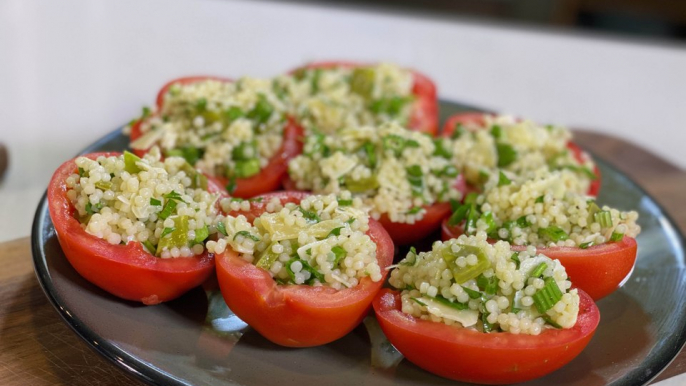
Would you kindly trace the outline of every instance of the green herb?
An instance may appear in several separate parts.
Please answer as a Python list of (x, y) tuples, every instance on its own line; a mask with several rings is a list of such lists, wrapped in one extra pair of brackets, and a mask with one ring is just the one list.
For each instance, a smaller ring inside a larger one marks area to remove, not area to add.
[(273, 106), (268, 102), (266, 97), (263, 93), (258, 95), (258, 100), (253, 109), (247, 113), (246, 117), (255, 121), (259, 125), (267, 122), (272, 114), (274, 110)]
[(514, 261), (516, 264), (516, 269), (519, 269), (520, 267), (521, 262), (519, 258), (519, 252), (513, 252), (510, 259)]
[(148, 253), (152, 254), (154, 255), (156, 251), (156, 247), (148, 240), (145, 241), (141, 243), (144, 246)]
[(162, 210), (159, 214), (158, 217), (163, 220), (168, 218), (174, 211), (176, 209), (177, 203), (175, 200), (167, 200)]
[(377, 115), (384, 114), (392, 118), (398, 117), (401, 113), (406, 105), (414, 99), (410, 97), (393, 96), (393, 97), (379, 99), (372, 102), (369, 107), (372, 112)]
[(530, 226), (531, 226), (531, 224), (528, 220), (526, 215), (519, 217), (515, 222), (518, 227), (522, 228), (526, 228)]
[(252, 240), (256, 242), (260, 242), (260, 238), (252, 234), (248, 231), (244, 230), (240, 231), (239, 231), (235, 234), (233, 239), (235, 240), (239, 235)]
[(175, 191), (171, 191), (171, 192), (164, 195), (162, 196), (165, 198), (169, 200), (172, 200), (186, 203), (182, 198), (182, 196), (178, 193)]
[(484, 292), (489, 295), (495, 295), (497, 291), (498, 287), (499, 279), (494, 275), (488, 278), (483, 275), (483, 273), (477, 277), (477, 287)]
[(228, 182), (225, 188), (229, 194), (233, 194), (235, 191), (237, 187), (236, 179), (235, 176), (229, 176), (228, 178)]
[(196, 102), (195, 107), (198, 111), (202, 112), (202, 111), (206, 110), (207, 106), (207, 99), (203, 97), (204, 98), (199, 98)]
[(375, 73), (374, 68), (358, 68), (353, 69), (350, 80), (350, 86), (352, 91), (357, 94), (365, 98), (369, 98), (372, 94), (374, 85)]
[(237, 119), (242, 117), (245, 116), (245, 112), (240, 108), (236, 106), (231, 106), (229, 109), (224, 112), (224, 117), (226, 121), (227, 124), (230, 124)]
[(545, 263), (541, 263), (533, 270), (530, 276), (531, 277), (537, 278), (541, 276), (547, 268), (549, 266)]
[(255, 175), (260, 172), (260, 164), (259, 159), (254, 158), (247, 160), (236, 161), (236, 165), (234, 171), (236, 178), (247, 178)]
[(588, 241), (590, 242), (586, 242), (579, 245), (579, 248), (584, 249), (590, 248), (589, 247), (594, 245), (594, 242), (592, 241)]
[(611, 233), (610, 241), (613, 242), (618, 242), (622, 240), (625, 234), (616, 232), (613, 231), (612, 235)]
[(320, 222), (321, 218), (318, 216), (316, 212), (309, 211), (302, 208), (303, 207), (298, 206), (298, 210), (302, 213), (304, 218), (310, 221), (316, 222)]
[[(444, 247), (441, 252), (441, 256), (453, 274), (454, 279), (457, 284), (461, 284), (469, 280), (476, 278), (490, 267), (490, 261), (482, 249), (474, 246), (461, 244), (456, 244), (459, 248), (458, 252), (453, 252), (451, 247)], [(477, 264), (463, 267), (459, 267), (456, 263), (457, 257), (465, 257), (473, 253), (477, 258)]]
[(340, 199), (339, 197), (338, 201), (338, 205), (341, 206), (350, 206), (353, 204), (353, 200), (351, 199), (346, 200), (344, 199)]
[(340, 236), (341, 229), (343, 229), (343, 227), (339, 227), (332, 229), (328, 235), (326, 236), (327, 238), (333, 236)]
[(162, 234), (161, 234), (160, 238), (164, 238), (166, 236), (170, 234), (176, 230), (176, 228), (172, 227), (165, 227), (163, 230)]
[(237, 146), (232, 150), (232, 159), (238, 161), (243, 161), (252, 159), (256, 157), (257, 153), (257, 143), (255, 139), (251, 141), (243, 141)]
[(480, 170), (479, 173), (479, 182), (483, 183), (487, 182), (490, 177), (490, 174), (484, 170)]
[(167, 157), (181, 157), (185, 159), (190, 165), (195, 165), (199, 159), (201, 159), (204, 154), (204, 150), (191, 146), (184, 146), (184, 147), (168, 150), (164, 152)]
[(497, 143), (496, 147), (498, 155), (498, 162), (497, 167), (502, 168), (507, 167), (515, 161), (517, 157), (517, 152), (511, 145), (504, 143)]
[(451, 136), (452, 139), (456, 139), (460, 137), (465, 131), (463, 124), (461, 122), (457, 122), (451, 135)]
[(425, 303), (414, 297), (411, 297), (411, 301), (412, 300), (418, 304), (422, 306), (428, 306)]
[(566, 232), (557, 226), (552, 225), (546, 228), (540, 228), (538, 231), (539, 236), (545, 238), (549, 239), (555, 242), (567, 240), (569, 236)]
[(78, 167), (78, 173), (79, 177), (87, 177), (87, 175), (85, 171), (82, 167)]
[(151, 109), (149, 107), (145, 106), (143, 106), (142, 109), (142, 118), (148, 117), (151, 113)]
[(513, 182), (501, 171), (499, 173), (499, 178), (498, 185), (499, 187), (509, 185)]
[(209, 237), (209, 229), (207, 225), (206, 224), (203, 228), (197, 229), (195, 231), (195, 236), (194, 241), (193, 239), (194, 244), (200, 244)]
[(407, 168), (406, 167), (407, 179), (410, 184), (413, 196), (417, 197), (421, 197), (423, 194), (424, 186), (423, 173), (421, 167), (418, 165), (413, 165)]
[(463, 289), (468, 295), (471, 299), (478, 299), (482, 296), (481, 292), (473, 290), (464, 286), (462, 286)]
[(479, 195), (475, 192), (471, 192), (466, 195), (464, 199), (464, 204), (476, 204)]
[(424, 208), (415, 206), (416, 207), (412, 207), (408, 212), (405, 213), (411, 215), (419, 213), (419, 212)]
[(366, 142), (363, 146), (364, 151), (367, 157), (368, 164), (371, 169), (375, 168), (377, 164), (376, 147), (370, 142)]
[(469, 309), (469, 307), (466, 303), (453, 302), (440, 295), (438, 295), (432, 299), (436, 301), (441, 304), (457, 310), (465, 310)]
[(539, 313), (543, 314), (554, 306), (557, 302), (561, 300), (563, 295), (554, 279), (551, 277), (545, 278), (545, 283), (544, 287), (535, 293), (532, 297), (535, 305)]
[(100, 208), (101, 210), (103, 206), (102, 203), (98, 202), (97, 204), (93, 205), (89, 202), (87, 202), (85, 208), (86, 212), (90, 215), (91, 215), (100, 211)]
[(332, 253), (333, 251), (334, 255), (333, 267), (337, 267), (342, 259), (346, 256), (346, 252), (344, 248), (338, 245), (337, 245), (333, 247), (332, 247), (331, 251)]
[(434, 139), (435, 150), (433, 154), (435, 156), (441, 157), (444, 158), (449, 159), (453, 156), (451, 152), (446, 146), (444, 139), (440, 138), (436, 139)]
[(487, 234), (492, 232), (496, 230), (497, 228), (492, 212), (489, 211), (484, 213), (480, 216), (479, 220), (483, 221), (487, 226), (487, 228), (485, 231)]
[(545, 314), (541, 316), (546, 323), (557, 329), (562, 329), (562, 326), (561, 326), (555, 322), (546, 314)]
[(161, 201), (154, 198), (150, 198), (150, 205), (155, 206), (160, 206), (162, 205)]
[(225, 225), (223, 221), (221, 221), (217, 223), (216, 227), (218, 231), (219, 232), (225, 236), (228, 236), (228, 234), (226, 230)]
[(451, 165), (447, 165), (438, 173), (440, 177), (441, 176), (452, 177), (456, 177), (460, 174), (458, 170), (455, 166)]
[(470, 204), (468, 214), (467, 212), (465, 227), (465, 233), (471, 234), (475, 231), (477, 226), (477, 222), (480, 217), (480, 214), (477, 209), (475, 204)]
[(311, 79), (311, 87), (312, 93), (316, 94), (317, 93), (319, 92), (319, 81), (321, 77), (321, 75), (323, 71), (319, 68), (315, 68), (312, 72), (313, 75)]
[(535, 201), (535, 203), (544, 203), (544, 196), (542, 195), (538, 197), (537, 197)]
[(502, 135), (502, 128), (498, 125), (493, 125), (490, 132), (492, 136), (496, 139), (501, 139)]
[(562, 166), (558, 166), (554, 169), (567, 169), (577, 173), (581, 173), (585, 175), (590, 179), (593, 180), (597, 179), (597, 175), (590, 169), (588, 167), (573, 165), (560, 165)]

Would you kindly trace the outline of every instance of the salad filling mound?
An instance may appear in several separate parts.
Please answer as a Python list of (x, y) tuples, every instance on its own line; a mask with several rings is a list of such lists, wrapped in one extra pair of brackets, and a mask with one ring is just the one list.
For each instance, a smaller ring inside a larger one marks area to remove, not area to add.
[(456, 187), (457, 169), (451, 164), (452, 153), (447, 150), (446, 139), (433, 139), (426, 135), (408, 130), (393, 121), (377, 127), (368, 126), (343, 128), (334, 135), (316, 134), (308, 136), (303, 153), (289, 162), (289, 175), (298, 190), (309, 190), (315, 193), (335, 193), (348, 190), (361, 199), (363, 207), (368, 208), (372, 217), (376, 219), (385, 214), (393, 222), (411, 224), (422, 219), (426, 211), (425, 206), (462, 198)]
[(569, 189), (580, 194), (587, 193), (592, 180), (596, 179), (594, 161), (585, 153), (576, 153), (568, 147), (572, 134), (568, 129), (552, 125), (542, 126), (530, 120), (520, 120), (512, 116), (500, 115), (495, 116), (487, 114), (483, 115), (484, 124), (473, 124), (457, 123), (451, 136), (454, 140), (453, 148), (458, 168), (464, 171), (466, 180), (476, 186), (481, 186), (490, 175), (498, 173), (498, 168), (517, 174), (525, 174), (546, 167), (552, 170), (570, 170), (574, 178), (570, 180)]
[(374, 126), (390, 121), (398, 121), (402, 126), (407, 124), (411, 114), (414, 97), (412, 93), (414, 80), (412, 72), (392, 64), (383, 63), (378, 65), (349, 67), (341, 66), (330, 68), (304, 68), (297, 70), (294, 74), (282, 76), (275, 79), (274, 84), (289, 102), (294, 114), (306, 130), (316, 130), (326, 133), (333, 133), (341, 127)]
[(188, 84), (173, 84), (165, 96), (161, 111), (144, 118), (140, 126), (142, 136), (132, 142), (131, 148), (145, 150), (154, 145), (159, 145), (166, 156), (182, 156), (190, 163), (210, 175), (231, 178), (247, 178), (257, 174), (264, 168), (282, 145), (284, 128), (287, 122), (285, 105), (274, 93), (271, 80), (245, 77), (233, 82), (213, 80), (205, 80)]
[(497, 178), (491, 178), (480, 196), (474, 193), (469, 195), (448, 220), (448, 225), (458, 225), (463, 223), (464, 232), (469, 235), (484, 231), (491, 239), (506, 240), (515, 245), (531, 245), (539, 247), (578, 247), (583, 249), (608, 242), (621, 240), (625, 236), (634, 238), (640, 233), (641, 227), (637, 224), (638, 214), (635, 210), (626, 212), (605, 206), (599, 206), (593, 198), (569, 190), (569, 170), (551, 171), (545, 167), (534, 172), (518, 177), (510, 177), (502, 170)]
[(80, 156), (76, 160), (78, 172), (66, 178), (67, 196), (76, 209), (75, 215), (86, 232), (115, 245), (139, 241), (149, 253), (162, 258), (185, 257), (202, 254), (205, 250), (204, 243), (215, 230), (212, 225), (218, 212), (216, 203), (220, 195), (207, 192), (207, 179), (180, 157), (170, 157), (161, 162), (159, 149), (153, 148), (143, 159), (127, 152), (122, 155), (109, 157), (101, 156), (94, 160)]
[[(338, 289), (355, 287), (364, 276), (376, 282), (383, 278), (376, 256), (377, 248), (375, 243), (366, 233), (369, 229), (369, 217), (362, 208), (360, 199), (353, 199), (349, 192), (344, 192), (339, 196), (333, 195), (305, 197), (299, 204), (289, 203), (282, 205), (280, 200), (275, 197), (265, 204), (266, 211), (251, 224), (244, 215), (228, 216), (220, 220), (216, 227), (223, 236), (216, 241), (209, 241), (206, 246), (210, 252), (221, 253), (228, 247), (238, 253), (240, 257), (268, 271), (279, 284), (288, 284), (320, 286), (328, 286)], [(225, 209), (238, 208), (245, 211), (250, 209), (250, 200), (234, 201), (223, 200), (222, 205)]]
[(418, 253), (412, 249), (391, 273), (389, 283), (401, 291), (402, 312), (418, 318), (483, 332), (509, 332), (515, 334), (539, 335), (548, 328), (572, 328), (576, 323), (579, 307), (579, 296), (576, 289), (572, 289), (564, 267), (557, 261), (536, 253), (534, 246), (520, 252), (513, 252), (505, 240), (490, 245), (485, 232), (478, 232), (473, 236), (464, 235), (446, 242), (435, 242), (431, 251)]

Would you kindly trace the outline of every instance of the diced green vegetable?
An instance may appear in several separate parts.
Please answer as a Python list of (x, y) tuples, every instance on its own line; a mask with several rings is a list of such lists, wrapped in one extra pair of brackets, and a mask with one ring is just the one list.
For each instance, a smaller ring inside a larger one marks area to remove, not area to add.
[(452, 153), (445, 143), (444, 139), (440, 138), (436, 139), (434, 139), (435, 150), (433, 155), (448, 159), (452, 158)]
[(411, 97), (392, 96), (392, 97), (379, 99), (372, 102), (369, 107), (372, 112), (376, 114), (383, 114), (387, 115), (392, 118), (395, 118), (399, 116), (405, 106), (413, 100)]
[(195, 231), (195, 236), (194, 240), (193, 240), (195, 244), (200, 244), (204, 242), (209, 236), (209, 229), (207, 225), (206, 224), (203, 228), (197, 229)]
[(304, 218), (311, 222), (320, 222), (321, 218), (318, 216), (316, 212), (306, 210), (299, 206), (298, 205), (298, 210), (302, 213)]
[(330, 233), (327, 236), (327, 238), (331, 236), (340, 236), (340, 232), (343, 227), (338, 227), (333, 229), (332, 229)]
[(231, 123), (237, 119), (242, 117), (245, 116), (245, 112), (240, 108), (236, 106), (231, 106), (230, 108), (225, 111), (224, 112), (224, 119), (227, 125), (231, 124)]
[(350, 192), (355, 193), (360, 193), (364, 192), (378, 188), (379, 184), (377, 180), (376, 176), (372, 175), (366, 178), (355, 180), (351, 176), (347, 175), (344, 179), (344, 185)]
[(278, 243), (278, 241), (272, 241), (267, 248), (256, 256), (257, 260), (255, 264), (256, 266), (265, 270), (269, 270), (273, 263), (277, 261), (280, 255), (272, 251), (272, 247)]
[(545, 271), (548, 267), (547, 263), (541, 263), (533, 270), (530, 276), (536, 278), (540, 277)]
[(155, 206), (160, 206), (162, 205), (161, 201), (154, 198), (150, 198), (150, 205)]
[(592, 241), (588, 241), (590, 242), (586, 242), (579, 245), (579, 248), (584, 249), (590, 248), (589, 247), (594, 245), (594, 242)]
[(145, 248), (147, 251), (149, 253), (154, 255), (156, 251), (156, 247), (148, 240), (145, 241), (141, 243)]
[(494, 275), (488, 278), (481, 274), (477, 278), (477, 285), (481, 291), (489, 295), (495, 295), (497, 291), (498, 287), (499, 279)]
[(501, 171), (499, 173), (499, 178), (498, 185), (499, 187), (509, 185), (513, 182)]
[(535, 293), (532, 297), (535, 305), (539, 313), (543, 314), (550, 309), (559, 301), (562, 299), (562, 293), (554, 279), (551, 277), (545, 278), (545, 283), (544, 287)]
[(497, 228), (492, 212), (489, 211), (484, 213), (480, 216), (479, 220), (483, 221), (487, 226), (485, 232), (488, 234), (496, 230)]
[(243, 161), (253, 159), (257, 156), (258, 152), (257, 151), (257, 143), (255, 139), (251, 141), (244, 141), (242, 142), (232, 150), (232, 159), (238, 161)]
[(526, 228), (530, 226), (531, 226), (531, 224), (528, 220), (526, 215), (519, 217), (515, 222), (518, 227), (522, 228)]
[(569, 236), (564, 230), (559, 227), (555, 225), (552, 225), (546, 228), (539, 228), (538, 233), (540, 237), (547, 238), (555, 242), (567, 240)]
[(254, 158), (247, 160), (237, 161), (234, 171), (236, 178), (247, 178), (255, 175), (260, 172), (260, 164), (259, 159)]
[(167, 157), (181, 157), (185, 159), (190, 165), (195, 165), (198, 160), (202, 158), (204, 154), (204, 150), (191, 146), (184, 146), (184, 147), (168, 150), (164, 152)]
[(367, 157), (368, 164), (371, 169), (375, 168), (377, 164), (376, 147), (370, 142), (366, 142), (363, 146), (363, 148)]
[[(445, 247), (440, 254), (453, 274), (454, 279), (457, 284), (461, 284), (469, 280), (476, 278), (490, 267), (490, 261), (482, 249), (471, 245), (455, 244), (461, 248), (457, 252), (453, 252), (450, 247)], [(459, 267), (456, 263), (457, 257), (465, 257), (473, 253), (477, 258), (477, 263), (472, 266), (468, 265), (464, 267)]]
[(610, 241), (614, 242), (618, 242), (622, 240), (624, 236), (624, 234), (623, 233), (619, 233), (615, 231), (613, 231), (612, 235), (611, 233)]
[(410, 184), (413, 196), (417, 197), (421, 197), (423, 195), (424, 187), (423, 171), (419, 165), (413, 165), (407, 168), (406, 167), (407, 179)]
[(351, 199), (345, 200), (347, 199), (340, 199), (340, 197), (337, 201), (339, 206), (350, 206), (353, 204), (353, 200)]
[(492, 136), (496, 139), (501, 139), (502, 135), (502, 128), (498, 125), (493, 125), (491, 128), (490, 132)]
[(355, 68), (351, 74), (350, 85), (352, 91), (360, 95), (365, 98), (370, 98), (372, 94), (374, 85), (375, 76), (375, 72), (373, 68)]
[(124, 164), (125, 162), (124, 170), (129, 173), (132, 174), (140, 172), (142, 169), (136, 165), (136, 163), (142, 161), (140, 157), (139, 157), (134, 154), (127, 151), (124, 151)]
[(481, 292), (473, 290), (467, 287), (463, 286), (462, 287), (463, 289), (468, 295), (471, 299), (478, 299), (482, 296)]
[(176, 201), (172, 199), (168, 199), (165, 203), (163, 208), (161, 212), (157, 216), (161, 219), (166, 219), (173, 214), (175, 210), (177, 205)]
[(464, 204), (476, 204), (479, 195), (475, 192), (471, 192), (466, 195), (464, 199)]
[(228, 236), (228, 234), (226, 230), (225, 225), (223, 221), (219, 221), (216, 226), (217, 229), (222, 235), (227, 236)]
[(451, 136), (452, 139), (456, 139), (460, 137), (465, 131), (463, 124), (461, 122), (457, 122)]
[(112, 183), (109, 181), (102, 181), (102, 180), (95, 183), (95, 187), (103, 191), (105, 191), (111, 188), (112, 187)]
[(594, 218), (597, 223), (599, 223), (602, 228), (608, 228), (613, 226), (613, 223), (610, 211), (606, 211), (604, 210), (597, 213), (595, 213)]
[(519, 269), (520, 267), (521, 262), (519, 258), (519, 252), (513, 252), (510, 259), (514, 261), (516, 264), (516, 268)]
[(501, 168), (507, 167), (515, 161), (517, 157), (517, 152), (511, 145), (504, 143), (497, 143), (496, 147), (498, 155), (498, 161), (497, 166)]
[(331, 252), (335, 254), (334, 255), (333, 267), (338, 267), (339, 264), (342, 259), (346, 256), (346, 252), (344, 248), (338, 245), (337, 245), (333, 247), (332, 246)]
[(80, 167), (78, 167), (78, 173), (79, 177), (86, 177), (88, 176), (84, 169)]
[[(178, 216), (173, 219), (174, 223), (174, 227), (170, 228), (165, 228), (157, 246), (156, 254), (159, 256), (164, 249), (170, 250), (175, 247), (177, 248), (181, 248), (188, 245), (188, 226), (189, 222), (187, 216)], [(172, 200), (167, 202), (173, 202)]]
[(103, 206), (103, 204), (99, 202), (97, 204), (93, 205), (89, 202), (87, 202), (85, 206), (85, 209), (89, 216), (95, 213), (98, 213)]
[(416, 207), (412, 207), (408, 212), (405, 213), (411, 215), (416, 214), (422, 211), (423, 208), (418, 206), (414, 206)]
[(182, 199), (182, 195), (175, 191), (172, 191), (164, 195), (163, 196), (163, 197), (169, 200), (173, 200), (175, 201), (187, 203)]
[(267, 122), (272, 114), (274, 110), (273, 106), (269, 102), (264, 94), (259, 94), (257, 103), (252, 110), (247, 113), (247, 118), (254, 120), (258, 125)]
[(537, 197), (535, 201), (535, 203), (544, 203), (544, 196), (542, 195), (538, 197)]

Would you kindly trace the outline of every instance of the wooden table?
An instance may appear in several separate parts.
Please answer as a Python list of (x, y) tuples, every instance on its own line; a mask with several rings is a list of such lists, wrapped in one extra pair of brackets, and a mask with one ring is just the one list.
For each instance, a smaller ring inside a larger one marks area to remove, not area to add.
[[(94, 352), (65, 325), (45, 297), (36, 279), (33, 269), (29, 238), (24, 238), (0, 244), (0, 384), (8, 386), (15, 385), (107, 385), (140, 384)], [(686, 205), (682, 202), (686, 189), (686, 172), (634, 145), (621, 140), (590, 132), (580, 131), (576, 135), (578, 143), (611, 163), (642, 185), (666, 210), (675, 220), (682, 232), (686, 232)], [(686, 353), (682, 352), (675, 360), (655, 381), (662, 380), (686, 372)]]

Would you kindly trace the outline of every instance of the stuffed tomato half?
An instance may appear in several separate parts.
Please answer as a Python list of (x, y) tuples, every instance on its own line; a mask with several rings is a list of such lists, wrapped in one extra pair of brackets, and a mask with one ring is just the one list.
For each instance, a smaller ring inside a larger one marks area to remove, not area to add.
[(376, 125), (393, 120), (411, 129), (433, 135), (438, 133), (438, 107), (435, 84), (427, 77), (416, 71), (399, 67), (389, 63), (371, 64), (364, 64), (340, 61), (311, 63), (290, 72), (289, 76), (283, 76), (276, 79), (292, 102), (296, 116), (305, 128), (331, 133), (344, 126)]
[(491, 175), (500, 169), (520, 175), (545, 167), (551, 170), (567, 170), (573, 172), (574, 180), (570, 179), (568, 189), (581, 193), (596, 197), (600, 188), (600, 171), (589, 155), (580, 149), (572, 140), (572, 132), (562, 127), (551, 125), (540, 125), (530, 120), (519, 119), (509, 116), (471, 112), (455, 115), (449, 118), (442, 129), (442, 137), (454, 139), (454, 150), (456, 155), (456, 167), (464, 173), (468, 182), (476, 188), (481, 188)]
[(235, 81), (213, 77), (187, 77), (168, 82), (160, 91), (157, 97), (157, 108), (154, 113), (146, 115), (131, 125), (131, 147), (136, 154), (142, 155), (155, 145), (160, 146), (165, 156), (181, 156), (225, 187), (230, 194), (239, 197), (249, 197), (279, 189), (286, 173), (288, 160), (301, 152), (303, 130), (288, 113), (288, 104), (275, 91), (273, 83), (270, 79), (241, 78)]
[(353, 127), (341, 129), (334, 135), (317, 134), (308, 136), (303, 154), (293, 159), (289, 165), (289, 181), (285, 185), (292, 189), (322, 193), (350, 191), (355, 199), (359, 199), (362, 206), (368, 208), (372, 217), (379, 220), (396, 244), (409, 244), (424, 238), (439, 228), (441, 222), (451, 211), (449, 201), (461, 200), (465, 184), (452, 164), (452, 153), (445, 148), (445, 143), (451, 140), (435, 139), (417, 132), (408, 130), (393, 121), (376, 127), (372, 126)]
[(599, 323), (599, 311), (589, 296), (582, 291), (571, 287), (563, 266), (557, 261), (540, 254), (513, 251), (506, 241), (488, 244), (485, 233), (474, 236), (465, 236), (442, 243), (436, 242), (431, 251), (417, 254), (412, 250), (391, 273), (389, 283), (398, 290), (382, 290), (373, 303), (378, 322), (391, 343), (411, 362), (428, 371), (453, 380), (486, 384), (504, 384), (522, 382), (543, 376), (567, 364), (584, 349), (592, 337)]
[(445, 220), (442, 227), (444, 240), (458, 237), (463, 234), (471, 235), (481, 231), (486, 233), (491, 241), (506, 240), (513, 244), (513, 249), (520, 251), (526, 250), (537, 251), (562, 262), (572, 282), (596, 300), (608, 295), (621, 286), (631, 273), (636, 262), (637, 246), (635, 238), (642, 230), (637, 223), (638, 213), (634, 211), (622, 211), (606, 206), (599, 206), (593, 198), (567, 190), (567, 181), (571, 178), (566, 170), (551, 171), (543, 169), (520, 177), (514, 176), (508, 177), (504, 171), (500, 171), (501, 175), (486, 183), (482, 194), (470, 193), (462, 204), (457, 206), (451, 217)]
[(49, 211), (60, 244), (66, 257), (79, 274), (92, 283), (117, 297), (150, 305), (174, 299), (205, 281), (214, 271), (213, 257), (208, 254), (205, 244), (214, 232), (213, 222), (219, 210), (217, 202), (223, 195), (223, 189), (194, 169), (183, 158), (171, 157), (162, 162), (158, 151), (154, 150), (142, 159), (131, 153), (93, 153), (65, 162), (54, 174), (48, 188)]
[(234, 200), (223, 208), (230, 214), (223, 220), (220, 231), (225, 236), (208, 243), (208, 248), (217, 254), (216, 262), (218, 282), (226, 303), (233, 312), (263, 336), (276, 344), (292, 347), (307, 347), (325, 344), (341, 338), (358, 325), (367, 313), (374, 297), (381, 287), (393, 258), (394, 249), (392, 241), (381, 225), (366, 214), (349, 194), (320, 196), (310, 195), (299, 192), (278, 192), (247, 200)]

